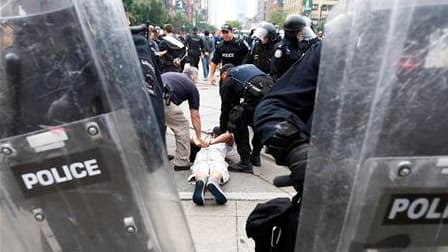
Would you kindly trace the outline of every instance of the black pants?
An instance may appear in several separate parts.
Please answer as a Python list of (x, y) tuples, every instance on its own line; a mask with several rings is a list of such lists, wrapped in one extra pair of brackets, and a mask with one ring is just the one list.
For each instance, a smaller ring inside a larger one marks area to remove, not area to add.
[(190, 65), (196, 67), (197, 69), (199, 65), (200, 55), (200, 54), (193, 53), (189, 53)]
[(253, 149), (251, 152), (251, 147), (249, 143), (249, 131), (248, 127), (252, 127), (254, 130), (253, 121), (254, 113), (254, 109), (246, 109), (241, 123), (241, 127), (234, 133), (235, 138), (235, 142), (237, 146), (237, 151), (240, 156), (241, 160), (248, 161), (251, 154), (255, 155), (259, 155), (263, 146), (259, 137), (255, 132), (254, 135), (251, 142), (252, 142)]

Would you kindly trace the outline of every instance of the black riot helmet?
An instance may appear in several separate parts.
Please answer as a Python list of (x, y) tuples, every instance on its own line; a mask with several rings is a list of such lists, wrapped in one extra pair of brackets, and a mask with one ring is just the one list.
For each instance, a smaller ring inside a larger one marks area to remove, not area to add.
[(261, 22), (257, 27), (254, 32), (253, 36), (257, 37), (258, 39), (263, 40), (263, 38), (267, 37), (269, 41), (270, 42), (274, 41), (277, 35), (276, 29), (274, 25), (272, 23), (266, 22)]
[(307, 25), (307, 21), (303, 16), (297, 15), (289, 15), (285, 20), (283, 27), (284, 31), (287, 32), (295, 32), (300, 31)]

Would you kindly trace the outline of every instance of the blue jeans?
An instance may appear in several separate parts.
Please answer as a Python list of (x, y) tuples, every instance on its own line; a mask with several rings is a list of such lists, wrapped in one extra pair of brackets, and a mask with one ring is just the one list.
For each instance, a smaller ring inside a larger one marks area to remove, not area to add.
[(202, 61), (203, 71), (204, 79), (207, 79), (209, 74), (209, 56), (203, 56), (201, 60)]

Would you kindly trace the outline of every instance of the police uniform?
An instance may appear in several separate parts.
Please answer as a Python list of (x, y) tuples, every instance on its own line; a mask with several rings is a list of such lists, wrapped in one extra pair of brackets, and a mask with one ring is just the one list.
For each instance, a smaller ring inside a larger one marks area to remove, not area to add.
[(301, 60), (295, 63), (291, 67), (294, 71), (288, 71), (273, 87), (270, 92), (259, 104), (255, 112), (254, 120), (256, 133), (260, 135), (262, 143), (266, 145), (273, 151), (277, 151), (279, 153), (271, 153), (275, 158), (277, 163), (283, 165), (287, 164), (285, 156), (294, 145), (299, 145), (307, 142), (310, 134), (310, 125), (314, 104), (320, 58), (321, 43), (315, 43)]
[[(250, 95), (245, 95), (244, 90), (248, 82), (254, 85), (261, 84), (257, 86), (267, 86), (271, 87), (273, 83), (272, 79), (259, 69), (251, 64), (245, 64), (234, 68), (229, 71), (229, 77), (224, 81), (222, 89), (222, 100), (220, 122), (220, 128), (222, 132), (229, 130), (235, 133), (234, 134), (238, 153), (241, 159), (241, 163), (235, 165), (244, 170), (252, 171), (252, 164), (259, 166), (259, 157), (262, 146), (258, 133), (253, 135), (252, 142), (253, 150), (249, 143), (249, 133), (248, 128), (249, 126), (253, 128), (253, 120), (255, 108), (257, 106), (260, 99), (255, 98), (251, 99)], [(235, 106), (240, 105), (240, 99), (244, 98), (244, 103), (242, 104), (243, 111), (241, 117), (235, 121), (235, 118), (230, 118), (230, 112)], [(232, 165), (228, 168), (232, 171), (240, 170), (242, 169), (236, 169)]]
[[(185, 47), (181, 48), (171, 43), (166, 40), (162, 39), (159, 45), (159, 49), (161, 52), (166, 51), (167, 51), (167, 53), (159, 57), (161, 71), (162, 73), (169, 72), (181, 72), (183, 68), (180, 66), (176, 66), (173, 61), (177, 58), (182, 59), (184, 56), (186, 52), (186, 48)], [(173, 37), (173, 39), (176, 39), (180, 41), (179, 39)], [(182, 60), (182, 63), (186, 61)], [(169, 36), (171, 35), (167, 35), (165, 36)]]
[(259, 41), (257, 41), (253, 46), (247, 58), (247, 59), (246, 63), (250, 64), (254, 64), (256, 66), (261, 70), (267, 74), (271, 73), (271, 60), (273, 55), (274, 49), (275, 48), (273, 43), (263, 44)]
[(242, 64), (243, 61), (249, 50), (247, 43), (243, 40), (238, 39), (234, 38), (229, 41), (223, 41), (217, 45), (211, 61), (217, 65), (220, 63), (223, 65), (230, 63), (236, 66)]
[(278, 44), (275, 50), (272, 58), (270, 75), (276, 80), (280, 78), (297, 60), (299, 60), (303, 53), (303, 52), (300, 48), (299, 42), (296, 40), (292, 40), (285, 38)]
[(188, 47), (188, 56), (190, 60), (190, 64), (195, 67), (198, 68), (199, 63), (199, 59), (204, 47), (204, 43), (202, 39), (198, 34), (194, 33), (186, 37), (186, 43)]

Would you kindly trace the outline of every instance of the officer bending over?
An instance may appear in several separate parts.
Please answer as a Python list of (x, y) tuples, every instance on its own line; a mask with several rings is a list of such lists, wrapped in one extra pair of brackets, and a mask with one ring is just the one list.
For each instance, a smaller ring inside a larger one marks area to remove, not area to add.
[(235, 67), (231, 64), (226, 64), (221, 69), (221, 79), (223, 80), (221, 96), (222, 100), (220, 120), (220, 126), (221, 132), (229, 131), (234, 133), (235, 141), (237, 147), (237, 151), (240, 156), (241, 162), (229, 166), (229, 171), (253, 173), (253, 169), (252, 165), (260, 166), (260, 153), (262, 146), (259, 136), (256, 132), (252, 139), (252, 152), (249, 142), (249, 126), (253, 128), (253, 119), (255, 109), (262, 97), (269, 91), (273, 84), (273, 80), (258, 68), (251, 64), (242, 65)]
[(198, 70), (194, 67), (185, 67), (184, 73), (179, 73), (169, 72), (161, 75), (163, 83), (165, 84), (168, 91), (167, 100), (165, 106), (165, 124), (175, 133), (176, 147), (176, 153), (174, 161), (174, 170), (190, 170), (190, 160), (189, 158), (191, 149), (190, 142), (190, 134), (189, 123), (180, 106), (184, 101), (188, 100), (191, 120), (195, 132), (194, 141), (200, 143), (202, 142), (201, 135), (201, 121), (199, 112), (200, 100), (199, 92), (196, 86), (196, 83), (198, 79)]
[(321, 43), (314, 43), (306, 55), (292, 66), (292, 70), (287, 72), (275, 85), (271, 90), (259, 104), (255, 112), (254, 121), (256, 134), (261, 138), (261, 142), (267, 147), (266, 151), (274, 157), (277, 164), (290, 166), (291, 174), (290, 178), (299, 194), (302, 192), (306, 163), (307, 153), (310, 134), (312, 116), (314, 105), (320, 57)]

